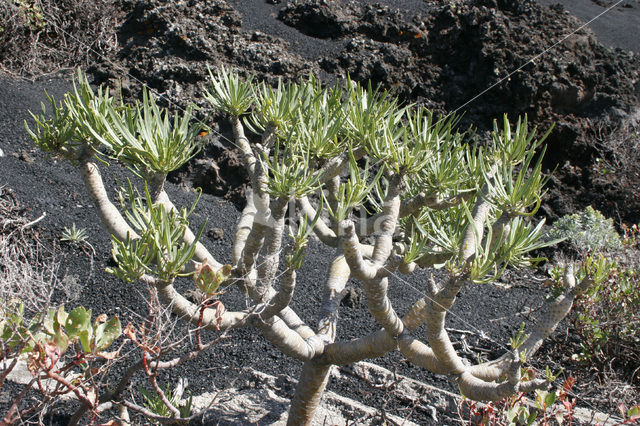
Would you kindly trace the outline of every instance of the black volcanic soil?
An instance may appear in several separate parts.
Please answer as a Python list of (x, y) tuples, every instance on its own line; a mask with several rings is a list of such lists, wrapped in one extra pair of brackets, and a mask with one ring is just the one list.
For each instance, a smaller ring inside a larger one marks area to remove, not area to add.
[[(473, 123), (481, 134), (491, 126), (491, 120), (507, 112), (511, 118), (524, 113), (544, 131), (553, 123), (557, 124), (548, 142), (547, 168), (556, 170), (542, 211), (552, 219), (590, 204), (619, 220), (639, 222), (638, 166), (602, 170), (601, 163), (616, 164), (621, 148), (609, 131), (631, 127), (638, 119), (639, 59), (628, 50), (613, 50), (600, 44), (588, 28), (555, 45), (582, 24), (558, 6), (547, 8), (527, 0), (425, 1), (360, 1), (310, 0), (274, 2), (231, 0), (191, 1), (125, 0), (110, 3), (112, 16), (119, 16), (117, 47), (89, 59), (89, 71), (96, 82), (121, 87), (126, 97), (135, 98), (143, 82), (158, 91), (164, 104), (181, 107), (192, 101), (204, 106), (201, 93), (209, 67), (227, 64), (271, 82), (315, 72), (328, 83), (349, 73), (353, 78), (380, 84), (408, 102), (423, 103), (445, 113), (463, 106), (465, 125)], [(65, 246), (61, 269), (62, 278), (81, 284), (76, 301), (108, 314), (119, 314), (124, 324), (145, 306), (143, 289), (122, 284), (104, 272), (111, 248), (76, 172), (69, 164), (54, 162), (33, 149), (22, 126), (29, 109), (36, 111), (45, 90), (59, 98), (70, 87), (68, 71), (62, 78), (32, 82), (7, 77), (0, 78), (0, 185), (7, 185), (36, 218), (46, 211), (47, 215), (39, 224), (50, 240), (57, 239), (65, 226), (73, 224), (86, 229), (97, 254), (92, 277), (88, 273), (89, 260)], [(178, 205), (195, 199), (188, 187), (201, 186), (206, 190), (194, 220), (196, 226), (209, 216), (208, 230), (223, 229), (222, 240), (204, 236), (204, 242), (221, 262), (227, 262), (244, 179), (234, 152), (225, 139), (214, 135), (204, 155), (173, 176), (167, 190)], [(463, 290), (448, 324), (454, 328), (486, 331), (493, 340), (504, 342), (527, 316), (522, 308), (542, 303), (542, 291), (529, 279), (512, 275), (505, 280), (516, 286), (509, 291), (493, 286), (473, 286)], [(263, 371), (297, 377), (301, 364), (283, 356), (252, 329), (233, 331), (233, 337), (175, 374), (188, 376), (193, 394), (210, 389), (211, 379), (222, 389), (237, 375), (233, 368), (252, 365)], [(317, 244), (312, 244), (293, 305), (313, 324), (319, 290), (316, 282), (327, 270), (331, 252)], [(349, 338), (375, 328), (362, 301), (353, 308), (342, 308), (340, 337)], [(330, 389), (372, 405), (383, 405), (384, 392), (343, 381), (330, 383)], [(416, 277), (408, 283), (394, 282), (391, 297), (402, 313), (419, 295), (424, 277)], [(446, 378), (432, 376), (402, 362), (396, 353), (378, 361), (403, 373), (456, 391)], [(502, 349), (493, 342), (475, 337), (470, 343), (496, 355)], [(230, 308), (244, 306), (244, 298), (234, 291), (224, 297)], [(639, 5), (628, 1), (631, 7), (615, 11), (635, 22)], [(125, 174), (119, 168), (105, 173), (108, 185)], [(8, 63), (10, 53), (0, 47), (0, 62)], [(432, 420), (424, 413), (413, 420), (428, 425)], [(591, 372), (580, 373), (585, 387), (593, 377)], [(567, 360), (569, 370), (579, 374), (581, 368)], [(392, 413), (403, 407), (392, 401), (388, 406)], [(616, 404), (598, 406), (612, 413)], [(217, 129), (229, 137), (224, 123)], [(216, 374), (200, 374), (209, 368)], [(51, 71), (62, 66), (52, 62)], [(523, 65), (522, 71), (507, 76)], [(583, 405), (596, 405), (591, 399)], [(72, 58), (64, 66), (74, 65)]]
[[(139, 96), (142, 82), (157, 91), (164, 104), (183, 107), (191, 101), (205, 107), (201, 92), (207, 80), (207, 66), (226, 64), (264, 80), (295, 79), (312, 71), (327, 83), (349, 74), (354, 79), (380, 85), (405, 101), (425, 104), (443, 113), (455, 111), (463, 115), (462, 126), (473, 125), (481, 134), (492, 126), (492, 120), (507, 114), (513, 118), (524, 114), (543, 131), (556, 124), (548, 140), (545, 168), (555, 172), (542, 211), (551, 219), (591, 205), (620, 221), (640, 222), (640, 196), (635, 189), (640, 181), (637, 168), (630, 171), (626, 164), (637, 162), (637, 151), (620, 152), (625, 134), (614, 133), (623, 128), (633, 135), (640, 118), (638, 108), (640, 59), (632, 52), (640, 50), (637, 35), (640, 5), (626, 0), (590, 24), (603, 33), (606, 42), (602, 45), (590, 30), (558, 4), (528, 0), (381, 1), (325, 0), (260, 1), (217, 0), (205, 1), (120, 0), (99, 2), (106, 16), (99, 18), (93, 8), (88, 18), (102, 23), (118, 17), (119, 25), (110, 25), (116, 45), (91, 42), (92, 49), (83, 60), (96, 83), (107, 83), (122, 90), (127, 98)], [(174, 176), (174, 180), (194, 180), (196, 185), (202, 184), (202, 174), (215, 175), (215, 180), (204, 190), (238, 200), (236, 188), (242, 181), (232, 155), (215, 146), (203, 155), (221, 160), (216, 171), (201, 163)], [(614, 2), (565, 0), (565, 4), (585, 19), (606, 11)], [(51, 50), (59, 50), (55, 32), (41, 37)], [(0, 47), (0, 62), (14, 64), (19, 59)], [(82, 38), (89, 25), (64, 28)], [(43, 57), (53, 71), (61, 66), (53, 58)], [(611, 49), (612, 43), (630, 50)], [(77, 22), (83, 17), (73, 8)], [(74, 65), (72, 54), (65, 65)]]
[(133, 4), (118, 32), (121, 47), (117, 54), (92, 68), (97, 83), (122, 81), (125, 94), (137, 94), (141, 85), (128, 74), (156, 89), (166, 100), (183, 106), (190, 101), (202, 104), (201, 89), (207, 79), (206, 67), (224, 63), (272, 82), (314, 72), (327, 82), (349, 75), (354, 79), (380, 85), (405, 101), (422, 103), (439, 111), (464, 113), (462, 126), (474, 125), (480, 133), (491, 127), (494, 118), (527, 114), (530, 121), (545, 130), (555, 123), (555, 128), (548, 140), (547, 170), (556, 170), (542, 211), (552, 219), (591, 204), (612, 216), (631, 223), (639, 221), (640, 199), (633, 189), (638, 183), (638, 176), (626, 176), (624, 169), (599, 177), (596, 159), (617, 156), (606, 144), (596, 143), (596, 139), (628, 122), (638, 123), (638, 58), (628, 51), (613, 50), (600, 44), (588, 28), (574, 32), (582, 24), (559, 6), (541, 7), (533, 1), (491, 0), (441, 2), (390, 2), (298, 0), (275, 5), (261, 2), (224, 1), (181, 3), (144, 0)]

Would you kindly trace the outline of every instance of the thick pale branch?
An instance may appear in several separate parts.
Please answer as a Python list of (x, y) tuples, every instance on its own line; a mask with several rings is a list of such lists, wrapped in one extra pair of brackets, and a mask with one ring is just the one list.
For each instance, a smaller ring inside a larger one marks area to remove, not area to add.
[(466, 370), (477, 378), (486, 381), (495, 381), (503, 377), (511, 362), (511, 357), (509, 351), (500, 357), (494, 360), (471, 366)]
[(460, 259), (463, 264), (471, 261), (475, 256), (478, 245), (480, 244), (483, 236), (485, 223), (491, 210), (491, 204), (480, 196), (472, 212), (473, 222), (469, 224), (465, 232), (460, 249)]
[(101, 175), (98, 166), (91, 161), (89, 156), (84, 156), (79, 159), (82, 178), (91, 197), (98, 210), (101, 219), (108, 232), (119, 240), (124, 241), (129, 237), (134, 240), (139, 237), (135, 231), (130, 227), (120, 213), (117, 207), (111, 202), (105, 189)]
[(558, 325), (566, 316), (570, 311), (576, 296), (586, 287), (590, 285), (590, 280), (584, 280), (581, 285), (570, 289), (563, 295), (561, 295), (543, 307), (542, 313), (535, 323), (534, 329), (521, 346), (520, 351), (524, 352), (528, 358), (534, 355), (542, 344), (544, 339), (551, 335)]
[(249, 312), (245, 311), (236, 312), (230, 311), (225, 311), (222, 315), (218, 315), (217, 310), (206, 308), (202, 311), (202, 307), (191, 302), (176, 291), (172, 284), (159, 284), (153, 277), (144, 276), (141, 280), (155, 286), (158, 292), (158, 297), (161, 302), (167, 306), (169, 306), (174, 314), (196, 325), (212, 330), (226, 329), (239, 326), (248, 318)]
[(269, 207), (269, 197), (266, 193), (266, 177), (260, 163), (255, 168), (252, 180), (252, 201), (256, 211), (253, 215), (253, 220), (250, 231), (246, 238), (241, 256), (237, 265), (239, 272), (244, 276), (249, 276), (255, 264), (256, 258), (264, 243), (264, 237), (267, 232), (267, 228), (271, 225), (272, 219), (271, 211)]
[[(334, 232), (325, 222), (323, 218), (319, 218), (313, 229), (314, 232), (321, 242), (330, 247), (337, 247), (339, 244), (339, 240)], [(298, 199), (298, 205), (307, 216), (310, 219), (315, 218), (317, 214), (316, 209), (311, 204), (307, 196)]]
[(549, 385), (547, 381), (543, 379), (538, 379), (522, 382), (521, 379), (521, 364), (519, 359), (518, 351), (512, 353), (506, 354), (505, 359), (507, 363), (504, 369), (506, 380), (500, 382), (486, 381), (476, 377), (469, 369), (458, 376), (458, 383), (461, 393), (467, 397), (477, 401), (497, 401), (512, 395), (518, 392), (527, 392), (545, 388)]
[(283, 320), (278, 317), (273, 317), (265, 322), (258, 317), (253, 317), (251, 324), (261, 330), (264, 336), (273, 344), (285, 354), (299, 360), (308, 361), (323, 353), (325, 346), (324, 341), (315, 335), (305, 339), (298, 333), (290, 328)]
[(232, 128), (236, 145), (240, 149), (242, 156), (244, 165), (250, 179), (252, 188), (254, 192), (254, 204), (259, 212), (264, 212), (268, 209), (269, 201), (269, 197), (266, 193), (266, 179), (265, 172), (262, 167), (260, 162), (257, 161), (249, 142), (244, 132), (244, 128), (239, 117), (232, 117)]
[[(265, 170), (263, 162), (257, 162), (253, 175), (251, 179), (252, 184), (252, 188), (254, 192), (254, 204), (258, 212), (266, 212), (269, 208), (270, 196), (267, 192), (268, 186), (268, 170)], [(258, 154), (264, 157), (268, 156), (268, 150), (259, 145), (257, 145)]]
[(464, 281), (462, 277), (452, 276), (439, 292), (434, 294), (433, 296), (425, 306), (426, 328), (428, 342), (434, 352), (445, 368), (457, 374), (465, 370), (464, 365), (453, 347), (445, 328), (445, 322), (446, 314), (453, 304), (458, 292), (461, 288)]
[(432, 267), (435, 265), (443, 264), (453, 256), (449, 253), (430, 253), (432, 254), (427, 254), (416, 260), (416, 264), (422, 268), (427, 268)]
[(319, 322), (318, 333), (326, 336), (332, 343), (335, 338), (339, 305), (342, 298), (345, 286), (351, 275), (350, 270), (344, 256), (339, 256), (334, 259), (329, 268), (329, 272), (325, 286), (324, 292), (323, 303), (321, 309), (321, 318)]
[[(398, 217), (403, 218), (413, 214), (422, 208), (427, 207), (433, 210), (443, 210), (457, 205), (461, 202), (469, 199), (473, 196), (472, 192), (463, 193), (453, 197), (441, 198), (438, 194), (422, 192), (411, 198), (401, 201), (400, 209)], [(370, 217), (362, 220), (365, 223), (358, 223), (357, 228), (360, 236), (369, 235), (376, 231), (376, 224), (381, 220), (383, 213), (380, 212)]]
[(424, 368), (436, 374), (450, 374), (454, 373), (444, 365), (435, 354), (432, 349), (422, 342), (406, 334), (404, 334), (398, 338), (398, 346), (400, 351), (410, 362), (419, 367)]
[(372, 280), (367, 280), (363, 282), (367, 299), (368, 307), (369, 311), (379, 324), (392, 336), (399, 336), (404, 330), (404, 324), (393, 308), (391, 302), (387, 296), (388, 284), (388, 278), (375, 278)]
[(451, 372), (438, 358), (430, 347), (409, 335), (409, 332), (415, 330), (423, 324), (427, 320), (428, 298), (422, 298), (415, 302), (403, 319), (406, 331), (398, 340), (399, 349), (406, 358), (417, 366), (428, 369), (428, 370), (437, 374), (450, 374)]
[(329, 379), (332, 366), (329, 364), (324, 364), (313, 361), (309, 361), (304, 364), (299, 383), (296, 387), (296, 391), (291, 403), (291, 407), (287, 421), (287, 426), (295, 426), (312, 424), (313, 416), (321, 400), (323, 392)]
[(265, 308), (260, 314), (261, 320), (266, 320), (276, 315), (281, 311), (288, 306), (292, 298), (296, 283), (296, 270), (288, 269), (284, 274), (281, 282), (279, 291), (270, 299)]
[(403, 261), (399, 264), (398, 268), (398, 272), (399, 271), (403, 274), (407, 275), (413, 273), (415, 269), (419, 266), (416, 262), (411, 262), (407, 263)]
[(396, 177), (391, 180), (388, 194), (383, 206), (384, 219), (380, 222), (380, 228), (376, 236), (371, 262), (366, 261), (363, 257), (353, 223), (349, 221), (343, 221), (340, 225), (342, 247), (345, 258), (352, 272), (353, 276), (362, 281), (366, 292), (369, 311), (381, 326), (393, 336), (401, 335), (404, 327), (401, 320), (395, 312), (387, 295), (388, 280), (385, 276), (385, 263), (389, 258), (393, 245), (392, 237), (396, 227), (400, 203), (400, 197), (401, 177)]
[(393, 236), (396, 230), (401, 201), (400, 198), (402, 190), (402, 177), (399, 175), (394, 175), (390, 181), (387, 195), (382, 207), (380, 220), (378, 220), (377, 228), (374, 233), (375, 237), (374, 251), (372, 257), (373, 263), (379, 268), (386, 262), (390, 255), (393, 247)]
[(376, 358), (384, 355), (397, 347), (397, 341), (390, 336), (385, 330), (380, 330), (366, 336), (353, 340), (333, 343), (327, 346), (322, 357), (323, 362), (339, 365), (343, 365), (359, 361), (368, 358)]
[(284, 219), (289, 199), (283, 198), (275, 200), (272, 210), (271, 220), (266, 229), (263, 246), (258, 260), (257, 271), (258, 269), (257, 285), (263, 287), (265, 291), (271, 285), (278, 267), (280, 252), (284, 230)]
[[(460, 260), (461, 264), (468, 264), (475, 256), (477, 248), (481, 243), (484, 235), (484, 227), (492, 207), (489, 201), (489, 195), (490, 187), (489, 182), (485, 184), (478, 195), (473, 209), (471, 213), (473, 221), (467, 228), (464, 235), (460, 249)], [(498, 164), (494, 164), (491, 169), (488, 176), (493, 176), (496, 172), (498, 168)]]
[(341, 238), (341, 246), (346, 260), (351, 270), (353, 276), (361, 280), (373, 279), (376, 275), (378, 268), (372, 265), (370, 261), (365, 260), (361, 252), (358, 238), (356, 234), (353, 222), (346, 220), (339, 223)]
[(430, 309), (427, 314), (426, 329), (428, 342), (432, 349), (446, 370), (450, 371), (455, 374), (459, 373), (465, 370), (465, 366), (460, 358), (457, 354), (451, 342), (444, 326), (445, 320), (446, 312), (440, 312)]
[(419, 327), (425, 322), (427, 317), (426, 313), (428, 298), (422, 298), (414, 303), (403, 319), (405, 327), (408, 331), (414, 331)]
[(519, 383), (518, 392), (524, 392), (524, 393), (545, 389), (549, 387), (549, 382), (545, 379), (535, 379), (528, 381)]
[(300, 335), (303, 339), (307, 339), (317, 334), (307, 325), (300, 318), (290, 307), (285, 307), (278, 315), (287, 325), (291, 329)]
[(255, 171), (256, 159), (254, 155), (248, 139), (245, 135), (244, 128), (239, 118), (240, 117), (232, 117), (232, 129), (236, 145), (240, 150), (245, 168), (250, 176), (253, 176)]
[[(252, 273), (256, 260), (258, 254), (263, 245), (265, 232), (267, 228), (268, 216), (259, 220), (254, 220), (254, 221), (244, 246), (241, 257), (237, 265), (238, 271), (242, 277), (248, 277)], [(262, 212), (258, 212), (257, 215), (262, 216)]]
[(507, 213), (503, 213), (494, 223), (493, 222), (491, 236), (492, 234), (492, 240), (490, 246), (492, 249), (496, 249), (503, 242), (510, 231), (511, 225), (511, 217)]
[(493, 382), (487, 382), (477, 378), (469, 372), (463, 372), (458, 379), (458, 383), (461, 394), (466, 397), (476, 401), (497, 401), (517, 393), (517, 385), (512, 384), (507, 381), (499, 383)]
[(247, 188), (246, 193), (246, 200), (247, 204), (244, 208), (237, 226), (234, 241), (232, 252), (232, 265), (237, 265), (240, 259), (248, 237), (251, 231), (257, 211), (253, 201), (253, 192), (251, 188)]

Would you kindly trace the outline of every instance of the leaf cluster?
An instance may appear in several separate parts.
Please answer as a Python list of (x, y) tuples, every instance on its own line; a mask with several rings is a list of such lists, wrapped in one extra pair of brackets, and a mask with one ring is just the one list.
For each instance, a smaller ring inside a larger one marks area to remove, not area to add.
[(362, 171), (351, 154), (349, 160), (349, 176), (347, 180), (338, 185), (336, 193), (331, 195), (337, 200), (336, 206), (332, 207), (330, 202), (326, 201), (327, 196), (322, 192), (322, 196), (325, 202), (329, 214), (337, 223), (347, 219), (352, 211), (363, 204), (365, 200), (370, 200), (379, 207), (379, 200), (373, 200), (372, 196), (374, 188), (378, 188), (378, 195), (382, 190), (380, 186), (384, 168), (379, 168), (377, 173), (372, 177), (370, 177), (370, 168), (367, 161)]
[(82, 243), (88, 241), (88, 236), (85, 229), (76, 227), (74, 222), (71, 227), (65, 227), (63, 232), (60, 238), (61, 241), (65, 241), (76, 244)]
[(128, 235), (124, 242), (113, 236), (112, 241), (112, 254), (118, 265), (116, 268), (107, 268), (109, 272), (128, 282), (133, 282), (137, 280), (144, 274), (150, 273), (163, 281), (169, 281), (178, 276), (184, 275), (183, 268), (193, 257), (196, 245), (204, 229), (204, 224), (199, 230), (192, 244), (184, 244), (184, 235), (188, 226), (188, 217), (194, 210), (198, 200), (194, 202), (190, 209), (183, 208), (179, 211), (173, 210), (169, 212), (162, 204), (154, 204), (146, 186), (144, 199), (138, 196), (130, 183), (127, 189), (122, 189), (120, 193), (122, 207), (128, 220), (136, 231), (140, 234), (138, 238), (133, 238)]
[(24, 301), (14, 300), (0, 312), (0, 336), (5, 344), (12, 348), (20, 348), (21, 353), (39, 352), (40, 356), (52, 358), (53, 365), (73, 342), (79, 342), (82, 353), (100, 356), (108, 356), (102, 352), (109, 347), (121, 334), (121, 324), (117, 317), (108, 318), (105, 314), (100, 315), (92, 322), (92, 311), (81, 306), (77, 307), (70, 312), (66, 311), (63, 304), (56, 309), (50, 308), (43, 314), (39, 314), (27, 321), (24, 316)]
[(231, 276), (231, 265), (226, 265), (217, 271), (205, 262), (197, 267), (193, 277), (197, 287), (207, 298), (214, 296), (219, 286)]
[[(232, 115), (241, 111), (248, 116), (245, 121), (254, 132), (265, 134), (274, 130), (277, 138), (273, 152), (265, 150), (260, 158), (267, 175), (269, 194), (276, 197), (300, 197), (320, 188), (324, 181), (314, 172), (346, 151), (348, 170), (331, 196), (335, 201), (323, 203), (332, 219), (338, 222), (349, 218), (352, 211), (366, 204), (379, 212), (386, 197), (389, 176), (402, 175), (405, 188), (404, 198), (426, 193), (438, 197), (462, 197), (458, 204), (440, 209), (424, 208), (401, 220), (405, 242), (405, 260), (417, 260), (426, 255), (449, 261), (450, 269), (463, 268), (458, 257), (466, 228), (473, 227), (476, 235), (473, 259), (469, 267), (471, 279), (481, 282), (495, 278), (508, 265), (519, 267), (529, 266), (543, 259), (528, 256), (529, 252), (557, 242), (556, 240), (543, 242), (543, 221), (533, 224), (524, 218), (534, 214), (539, 207), (547, 179), (542, 172), (543, 142), (548, 133), (536, 139), (536, 128), (530, 129), (526, 117), (519, 119), (513, 127), (505, 115), (501, 127), (495, 122), (489, 147), (481, 147), (473, 142), (472, 134), (455, 130), (459, 119), (455, 116), (437, 117), (427, 108), (403, 105), (385, 92), (364, 87), (348, 79), (342, 87), (338, 85), (325, 89), (312, 77), (300, 83), (280, 83), (275, 87), (240, 80), (237, 76), (222, 69), (213, 79), (212, 86), (221, 89), (211, 104)], [(471, 213), (478, 199), (492, 204), (486, 223), (476, 224)], [(367, 159), (375, 163), (377, 174), (372, 177), (367, 164), (361, 171), (355, 152), (362, 152)]]
[(108, 89), (99, 88), (95, 93), (83, 73), (78, 71), (72, 92), (64, 94), (64, 100), (58, 103), (52, 96), (46, 94), (52, 113), (48, 114), (45, 104), (41, 102), (41, 114), (30, 113), (35, 124), (35, 130), (31, 129), (25, 120), (25, 127), (26, 131), (37, 146), (44, 151), (60, 156), (71, 161), (76, 162), (85, 149), (91, 152), (96, 148), (97, 143), (94, 136), (99, 135), (104, 131), (103, 118), (107, 116), (114, 101)]
[(309, 223), (309, 219), (306, 214), (301, 218), (296, 231), (291, 230), (290, 228), (289, 235), (293, 242), (293, 247), (290, 249), (285, 258), (285, 262), (288, 268), (294, 270), (299, 270), (303, 264), (305, 256), (305, 250), (307, 246), (309, 237), (316, 223), (320, 218), (320, 214), (322, 210), (322, 205), (315, 217)]
[[(145, 407), (150, 411), (155, 414), (166, 418), (170, 418), (174, 415), (161, 398), (155, 391), (151, 391), (143, 387), (139, 387), (139, 390), (143, 397)], [(179, 404), (182, 394), (172, 390), (168, 383), (165, 388), (161, 390), (166, 398), (173, 406), (178, 408), (181, 418), (187, 418), (191, 415), (193, 399), (192, 395), (189, 395), (189, 397), (184, 404)], [(161, 424), (159, 421), (157, 424)]]
[(118, 159), (127, 165), (139, 176), (144, 178), (155, 173), (164, 175), (179, 168), (197, 154), (201, 148), (200, 140), (196, 136), (204, 129), (204, 123), (198, 122), (192, 125), (193, 106), (188, 106), (183, 115), (174, 114), (172, 120), (168, 111), (159, 107), (153, 97), (144, 89), (142, 102), (132, 106), (122, 105), (117, 108), (110, 108), (107, 117), (103, 120), (104, 128), (103, 136), (98, 139), (108, 148), (109, 157)]
[(564, 216), (555, 222), (549, 232), (549, 235), (553, 238), (557, 238), (566, 239), (567, 243), (576, 251), (581, 254), (590, 253), (610, 253), (622, 249), (623, 245), (620, 236), (615, 229), (612, 218), (607, 219), (602, 213), (590, 206), (588, 206), (584, 211)]
[(42, 103), (42, 114), (31, 114), (36, 126), (33, 131), (25, 121), (25, 126), (29, 135), (39, 147), (45, 151), (54, 153), (72, 161), (77, 161), (84, 150), (121, 161), (140, 177), (146, 178), (154, 174), (164, 175), (180, 167), (196, 155), (201, 148), (201, 141), (196, 137), (206, 126), (201, 122), (193, 122), (193, 106), (189, 106), (183, 115), (174, 114), (172, 118), (167, 110), (158, 106), (154, 97), (144, 88), (142, 101), (131, 105), (116, 102), (107, 89), (101, 87), (94, 91), (83, 73), (78, 71), (73, 92), (65, 94), (63, 102), (57, 103), (53, 97), (47, 95), (51, 108), (52, 117), (48, 118), (46, 107)]

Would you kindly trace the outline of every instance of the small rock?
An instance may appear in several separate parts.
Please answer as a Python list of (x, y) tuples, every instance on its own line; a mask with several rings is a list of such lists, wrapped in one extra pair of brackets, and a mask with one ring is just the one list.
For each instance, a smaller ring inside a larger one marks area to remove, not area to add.
[(212, 228), (207, 231), (207, 236), (212, 239), (215, 240), (221, 240), (224, 236), (224, 231), (220, 228), (214, 227), (216, 228)]
[(264, 41), (267, 39), (267, 35), (265, 33), (258, 31), (254, 31), (251, 37), (251, 41)]
[(350, 286), (347, 286), (344, 291), (344, 295), (340, 302), (340, 306), (345, 306), (351, 308), (355, 307), (360, 303), (362, 295), (362, 290), (358, 288)]
[(204, 301), (205, 297), (204, 293), (197, 289), (189, 289), (191, 290), (187, 290), (184, 294), (184, 297), (192, 303), (199, 305)]
[(29, 164), (33, 163), (35, 160), (35, 159), (30, 153), (25, 150), (21, 150), (19, 158)]

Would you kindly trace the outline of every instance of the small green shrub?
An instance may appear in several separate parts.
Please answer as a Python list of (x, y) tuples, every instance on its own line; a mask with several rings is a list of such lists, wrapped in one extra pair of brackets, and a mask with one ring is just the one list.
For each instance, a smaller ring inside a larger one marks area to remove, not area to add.
[(19, 14), (24, 21), (27, 28), (31, 31), (36, 32), (42, 30), (47, 27), (47, 21), (42, 10), (39, 0), (13, 0), (13, 3), (19, 8)]
[(88, 238), (85, 228), (76, 228), (76, 226), (73, 222), (71, 227), (65, 227), (63, 232), (60, 238), (61, 241), (66, 241), (70, 243), (80, 244), (86, 242)]
[(549, 232), (550, 237), (554, 239), (562, 238), (565, 239), (570, 248), (582, 254), (587, 253), (607, 253), (622, 249), (622, 241), (619, 235), (616, 231), (612, 219), (608, 219), (600, 212), (589, 205), (583, 212), (567, 215), (556, 221)]
[[(569, 397), (576, 380), (574, 377), (570, 376), (560, 386), (550, 390), (537, 390), (533, 399), (528, 398), (525, 393), (518, 393), (500, 401), (481, 404), (464, 398), (459, 407), (459, 414), (463, 424), (478, 425), (503, 425), (507, 426), (526, 425), (533, 425), (572, 424), (577, 399)], [(530, 370), (525, 372), (523, 381), (533, 379), (533, 374)], [(468, 412), (468, 419), (463, 415)]]
[(623, 365), (640, 365), (640, 274), (637, 269), (621, 267), (614, 261), (609, 261), (611, 269), (608, 279), (592, 287), (582, 296), (577, 304), (576, 311), (577, 315), (574, 324), (581, 338), (582, 353), (578, 355), (579, 360), (604, 362), (613, 359), (623, 360)]
[[(28, 318), (28, 302), (15, 298), (8, 301), (0, 299), (0, 341), (2, 345), (2, 365), (0, 369), (0, 392), (8, 395), (10, 404), (4, 404), (0, 409), (1, 424), (23, 424), (23, 420), (46, 411), (57, 400), (66, 395), (74, 395), (94, 416), (97, 412), (98, 402), (96, 395), (96, 384), (110, 367), (109, 361), (118, 356), (119, 350), (109, 352), (105, 351), (121, 336), (121, 323), (117, 316), (108, 318), (106, 314), (98, 315), (92, 322), (92, 311), (80, 306), (68, 312), (62, 304), (56, 308), (44, 306), (34, 317)], [(23, 391), (11, 394), (4, 388), (5, 380), (19, 363), (24, 363), (34, 378)], [(27, 391), (33, 384), (40, 398), (27, 397)]]
[[(168, 383), (164, 390), (160, 388), (166, 399), (179, 409), (181, 418), (188, 418), (191, 414), (192, 398), (191, 394), (185, 403), (179, 404), (184, 392), (184, 388), (186, 387), (186, 380), (181, 379), (176, 387), (176, 389), (172, 391)], [(149, 411), (160, 416), (169, 418), (173, 415), (171, 411), (157, 391), (149, 390), (141, 386), (139, 390), (144, 399), (144, 405)]]
[[(576, 304), (573, 325), (581, 341), (581, 351), (574, 355), (574, 359), (598, 366), (615, 359), (625, 371), (630, 366), (640, 365), (640, 272), (637, 267), (638, 251), (638, 226), (623, 227), (624, 234), (622, 239), (615, 233), (610, 219), (604, 219), (600, 213), (589, 207), (585, 213), (568, 216), (560, 219), (564, 235), (573, 235), (572, 244), (582, 244), (583, 248), (591, 245), (592, 252), (607, 249), (611, 250), (606, 254), (586, 254), (575, 277), (580, 278), (588, 275), (595, 278), (589, 288), (578, 297)], [(550, 271), (553, 295), (557, 295), (565, 291), (562, 282), (562, 268), (556, 267)], [(598, 248), (593, 245), (599, 238), (603, 242)], [(556, 229), (555, 237), (561, 235)], [(628, 372), (633, 374), (633, 366)]]

